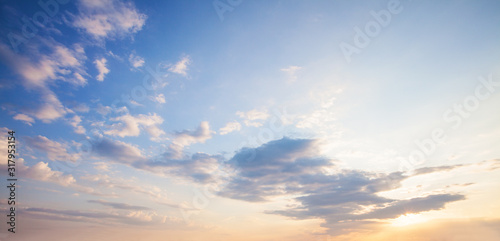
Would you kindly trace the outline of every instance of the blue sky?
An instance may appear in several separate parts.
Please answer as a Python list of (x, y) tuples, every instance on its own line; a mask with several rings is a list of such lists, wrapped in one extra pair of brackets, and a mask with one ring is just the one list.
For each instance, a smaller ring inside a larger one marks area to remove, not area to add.
[[(174, 240), (358, 240), (385, 240), (397, 237), (440, 238), (455, 240), (449, 232), (459, 229), (463, 238), (482, 229), (482, 240), (497, 240), (500, 235), (491, 228), (499, 223), (500, 211), (497, 201), (500, 134), (498, 108), (499, 103), (500, 3), (489, 1), (314, 1), (144, 1), (96, 0), (60, 1), (40, 1), (2, 2), (0, 24), (0, 89), (1, 135), (5, 141), (8, 130), (15, 130), (17, 141), (17, 171), (19, 178), (18, 233), (1, 232), (9, 240), (65, 240), (64, 235), (74, 234), (77, 241), (104, 237), (109, 240), (144, 237), (155, 241), (168, 234)], [(6, 191), (2, 195), (2, 211), (8, 209)], [(1, 163), (2, 177), (7, 173), (6, 163)], [(48, 230), (37, 235), (36, 227)], [(8, 152), (6, 143), (0, 151)]]

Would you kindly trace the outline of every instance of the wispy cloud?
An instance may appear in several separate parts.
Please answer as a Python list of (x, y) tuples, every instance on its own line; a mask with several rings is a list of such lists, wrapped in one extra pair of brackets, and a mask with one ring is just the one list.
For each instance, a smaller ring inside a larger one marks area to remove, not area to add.
[(245, 112), (240, 111), (236, 112), (236, 115), (243, 119), (244, 122), (246, 126), (250, 126), (259, 127), (263, 125), (262, 121), (266, 120), (270, 116), (266, 110), (261, 111), (261, 110), (254, 109), (249, 111)]
[(142, 161), (146, 159), (142, 154), (140, 149), (130, 144), (123, 142), (104, 138), (100, 140), (92, 143), (92, 149), (94, 154), (98, 155), (98, 157), (105, 157), (108, 161), (126, 164), (130, 164), (137, 161)]
[(124, 203), (110, 202), (103, 200), (88, 200), (89, 203), (93, 203), (100, 204), (104, 206), (111, 207), (115, 209), (130, 210), (150, 210), (150, 208), (142, 206), (135, 206)]
[(129, 61), (131, 65), (135, 68), (139, 68), (143, 66), (145, 63), (145, 62), (144, 58), (143, 58), (132, 53), (132, 54), (129, 55)]
[(25, 137), (26, 143), (29, 147), (35, 149), (44, 153), (49, 160), (54, 161), (63, 161), (74, 162), (78, 160), (81, 156), (81, 155), (77, 153), (72, 153), (68, 150), (71, 148), (69, 144), (57, 142), (50, 139), (44, 136), (39, 135), (35, 137)]
[(221, 135), (225, 135), (234, 131), (239, 131), (241, 128), (241, 124), (239, 122), (235, 121), (231, 122), (229, 122), (223, 127), (219, 129), (220, 136)]
[(171, 72), (185, 76), (187, 76), (187, 73), (188, 67), (191, 63), (191, 60), (189, 56), (185, 56), (179, 61), (168, 69)]
[(143, 128), (150, 135), (152, 139), (157, 138), (165, 134), (165, 132), (158, 126), (163, 123), (163, 119), (155, 113), (146, 115), (142, 114), (135, 116), (133, 116), (127, 113), (127, 114), (114, 118), (110, 119), (112, 122), (119, 122), (112, 124), (108, 130), (103, 133), (107, 134), (107, 135), (123, 137), (130, 136), (138, 136)]
[(296, 66), (289, 66), (286, 68), (279, 69), (282, 71), (287, 75), (287, 81), (291, 83), (291, 82), (295, 82), (297, 80), (298, 76), (297, 77), (298, 72), (302, 69), (302, 67)]
[(135, 33), (141, 30), (145, 24), (147, 17), (146, 15), (138, 11), (132, 3), (115, 0), (98, 1), (88, 0), (80, 0), (78, 4), (78, 9), (80, 13), (74, 17), (73, 26), (83, 30), (87, 34), (98, 40), (111, 38), (122, 37)]
[(180, 158), (182, 154), (182, 150), (187, 146), (197, 143), (203, 143), (207, 140), (211, 138), (213, 133), (210, 129), (209, 123), (207, 121), (203, 121), (196, 130), (185, 130), (175, 133), (171, 144), (169, 147), (171, 151), (172, 158)]
[(95, 65), (97, 70), (98, 70), (98, 74), (96, 77), (97, 80), (100, 81), (104, 81), (105, 75), (109, 73), (110, 71), (106, 66), (107, 60), (103, 57), (104, 58), (96, 59), (94, 62)]
[(25, 114), (18, 114), (14, 116), (13, 119), (22, 121), (30, 126), (36, 121), (31, 117)]
[(162, 104), (166, 103), (165, 97), (164, 94), (159, 94), (157, 95), (152, 98), (154, 102), (156, 102), (160, 104)]

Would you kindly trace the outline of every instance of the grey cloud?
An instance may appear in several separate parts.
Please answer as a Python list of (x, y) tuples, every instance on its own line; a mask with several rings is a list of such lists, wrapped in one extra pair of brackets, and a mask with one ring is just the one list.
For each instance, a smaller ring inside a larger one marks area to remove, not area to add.
[(451, 166), (447, 166), (429, 167), (424, 167), (414, 170), (413, 176), (414, 175), (419, 175), (431, 173), (445, 171), (453, 170), (453, 169), (464, 166), (465, 165), (455, 165)]
[(99, 204), (117, 209), (130, 210), (150, 210), (150, 208), (141, 206), (135, 206), (124, 203), (108, 202), (109, 201), (99, 200), (88, 200), (89, 203), (94, 203)]
[(92, 143), (92, 151), (96, 154), (101, 157), (105, 157), (105, 158), (114, 162), (129, 164), (138, 161), (144, 161), (146, 158), (142, 156), (141, 151), (136, 147), (130, 144), (105, 138), (98, 141)]
[[(465, 196), (456, 194), (444, 194), (421, 197), (405, 200), (398, 200), (382, 197), (378, 193), (395, 189), (401, 186), (401, 182), (409, 177), (400, 172), (388, 173), (377, 173), (354, 170), (342, 170), (335, 165), (335, 161), (319, 156), (319, 142), (315, 140), (283, 138), (279, 140), (272, 141), (256, 148), (243, 148), (227, 162), (237, 173), (218, 194), (225, 197), (253, 202), (261, 202), (268, 201), (275, 197), (294, 195), (299, 196), (292, 199), (299, 204), (283, 210), (270, 210), (265, 213), (282, 215), (295, 219), (308, 219), (315, 218), (324, 220), (323, 226), (328, 228), (330, 234), (340, 234), (354, 230), (360, 230), (377, 224), (377, 220), (382, 220), (397, 217), (408, 212), (417, 213), (432, 210), (442, 209), (447, 203), (465, 199)], [(420, 174), (452, 169), (456, 167), (438, 167), (419, 170)], [(368, 206), (372, 210), (367, 213)], [(325, 168), (331, 171), (326, 173)]]

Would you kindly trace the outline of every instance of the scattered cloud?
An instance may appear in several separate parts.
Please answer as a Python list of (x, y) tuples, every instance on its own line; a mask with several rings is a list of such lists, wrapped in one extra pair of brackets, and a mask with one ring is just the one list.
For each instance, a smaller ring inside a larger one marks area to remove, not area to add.
[[(48, 85), (59, 79), (81, 87), (87, 83), (83, 76), (87, 75), (83, 69), (83, 64), (86, 58), (83, 48), (79, 45), (74, 45), (72, 49), (51, 40), (48, 40), (40, 37), (40, 41), (33, 45), (29, 54), (23, 55), (14, 53), (7, 45), (0, 43), (0, 59), (7, 65), (11, 67), (21, 78), (23, 86), (29, 89), (48, 89)], [(46, 49), (50, 50), (49, 54), (42, 54), (41, 51)]]
[(231, 122), (229, 122), (223, 127), (219, 129), (220, 136), (221, 135), (225, 135), (234, 131), (239, 131), (241, 128), (241, 124), (239, 122), (235, 121)]
[(147, 17), (145, 14), (139, 12), (131, 2), (124, 2), (117, 0), (95, 1), (91, 0), (80, 0), (78, 4), (79, 15), (75, 16), (73, 23), (74, 27), (81, 29), (87, 34), (98, 40), (107, 39), (113, 39), (119, 37), (124, 37), (135, 33), (141, 30), (145, 24)]
[(116, 210), (110, 211), (98, 211), (76, 210), (64, 210), (44, 208), (29, 207), (18, 210), (25, 216), (35, 216), (39, 218), (45, 219), (69, 221), (102, 224), (108, 224), (112, 223), (117, 224), (142, 225), (153, 224), (163, 224), (167, 222), (171, 222), (174, 223), (174, 219), (169, 218), (166, 216), (159, 215), (154, 211), (147, 211), (141, 210), (137, 211), (133, 210), (121, 210), (117, 212)]
[(188, 67), (191, 63), (191, 60), (189, 56), (185, 56), (179, 61), (168, 69), (171, 72), (185, 76), (187, 76), (187, 73)]
[(96, 108), (96, 112), (104, 116), (108, 114), (112, 111), (112, 108), (109, 106), (105, 106), (99, 103), (97, 107)]
[(39, 135), (35, 137), (25, 137), (26, 143), (29, 147), (35, 149), (44, 153), (49, 160), (54, 161), (62, 161), (75, 162), (80, 159), (81, 154), (75, 153), (69, 153), (70, 146), (68, 144), (62, 143), (55, 141), (53, 141), (44, 136)]
[(106, 64), (107, 60), (103, 57), (103, 58), (94, 60), (94, 63), (97, 69), (99, 74), (96, 77), (97, 80), (99, 81), (103, 81), (106, 74), (107, 74), (111, 71), (106, 67)]
[(279, 69), (282, 71), (288, 76), (288, 78), (287, 80), (289, 83), (294, 82), (297, 80), (297, 74), (302, 68), (303, 67), (295, 66), (289, 66), (286, 68)]
[(146, 161), (137, 162), (132, 165), (137, 168), (149, 171), (153, 173), (164, 175), (181, 177), (193, 180), (201, 183), (214, 182), (218, 181), (225, 171), (221, 169), (222, 157), (217, 155), (211, 155), (203, 153), (195, 153), (190, 157), (186, 157), (182, 159), (173, 159), (170, 153), (166, 153), (158, 158), (157, 158)]
[(82, 121), (80, 116), (76, 115), (73, 116), (73, 117), (69, 119), (69, 123), (73, 128), (74, 126), (74, 132), (78, 134), (85, 134), (86, 131), (84, 127), (80, 125), (81, 121)]
[(18, 120), (22, 121), (27, 124), (27, 125), (32, 126), (32, 124), (36, 121), (33, 118), (25, 114), (18, 114), (13, 117), (14, 120)]
[(110, 161), (115, 162), (121, 163), (128, 164), (138, 161), (144, 161), (145, 159), (140, 150), (140, 149), (130, 144), (123, 142), (104, 138), (100, 140), (92, 143), (92, 147), (93, 153), (99, 157), (103, 157)]
[(163, 123), (163, 119), (155, 113), (146, 115), (142, 114), (136, 115), (138, 116), (133, 116), (128, 113), (122, 116), (110, 119), (112, 121), (117, 123), (111, 125), (108, 131), (103, 132), (108, 135), (115, 136), (123, 137), (130, 136), (138, 136), (142, 129), (146, 130), (152, 139), (158, 138), (166, 133), (158, 126)]
[(161, 104), (167, 103), (166, 102), (164, 94), (159, 94), (157, 95), (154, 97), (153, 96), (153, 101), (154, 101)]
[(197, 143), (203, 143), (207, 140), (211, 138), (213, 133), (210, 129), (209, 123), (207, 121), (203, 121), (196, 130), (186, 130), (175, 133), (171, 145), (169, 146), (170, 152), (172, 158), (181, 158), (183, 149), (188, 146)]
[[(70, 186), (76, 184), (76, 180), (73, 176), (69, 174), (65, 175), (61, 172), (52, 170), (46, 162), (39, 162), (34, 165), (30, 167), (26, 166), (23, 158), (18, 158), (16, 161), (16, 170), (21, 177), (40, 181), (54, 183), (65, 187)], [(0, 170), (3, 172), (7, 172), (7, 163), (5, 162), (4, 164), (0, 164)]]
[(145, 63), (145, 59), (139, 56), (133, 54), (133, 53), (129, 55), (129, 61), (131, 65), (135, 68), (139, 68), (143, 66)]
[(244, 119), (244, 122), (246, 126), (250, 126), (259, 127), (263, 125), (262, 121), (266, 120), (269, 116), (268, 112), (266, 110), (262, 111), (256, 110), (258, 109), (254, 109), (247, 112), (242, 112), (240, 111), (236, 112), (236, 115)]

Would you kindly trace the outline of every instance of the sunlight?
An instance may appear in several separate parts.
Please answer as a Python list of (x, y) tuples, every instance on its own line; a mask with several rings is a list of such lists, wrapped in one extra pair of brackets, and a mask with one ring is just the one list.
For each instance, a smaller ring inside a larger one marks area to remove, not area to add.
[(423, 214), (417, 214), (410, 213), (399, 216), (398, 218), (392, 220), (391, 225), (399, 227), (411, 225), (419, 223), (426, 221), (426, 219), (421, 215)]

